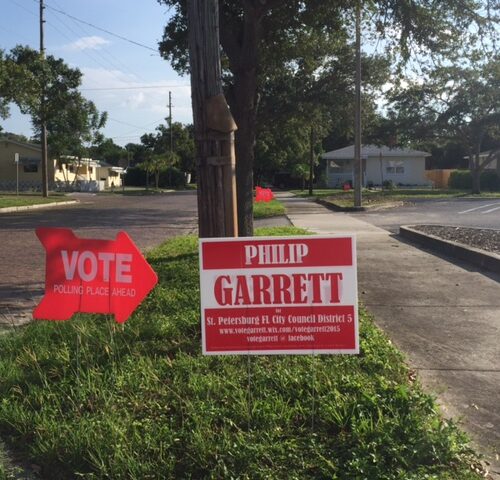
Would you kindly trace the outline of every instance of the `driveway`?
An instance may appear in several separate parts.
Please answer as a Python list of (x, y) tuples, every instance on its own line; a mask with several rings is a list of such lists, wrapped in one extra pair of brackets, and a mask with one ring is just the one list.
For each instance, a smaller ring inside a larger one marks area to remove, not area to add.
[(357, 218), (395, 233), (400, 231), (398, 226), (408, 224), (435, 224), (500, 229), (500, 198), (490, 199), (457, 199), (431, 200), (419, 200), (401, 207), (384, 210), (355, 213)]
[(0, 214), (0, 324), (25, 321), (30, 318), (31, 310), (43, 293), (45, 268), (45, 253), (34, 232), (35, 228), (41, 226), (72, 228), (79, 237), (111, 239), (121, 230), (126, 231), (142, 251), (148, 250), (171, 236), (197, 232), (197, 205), (196, 192), (177, 192), (169, 194), (140, 196), (79, 194), (74, 196), (79, 200), (78, 204), (39, 210)]

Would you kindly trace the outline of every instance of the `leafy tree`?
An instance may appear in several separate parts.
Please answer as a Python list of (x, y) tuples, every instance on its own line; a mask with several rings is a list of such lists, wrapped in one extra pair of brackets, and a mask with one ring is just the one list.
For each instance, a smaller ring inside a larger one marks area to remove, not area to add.
[[(496, 57), (481, 65), (469, 64), (439, 66), (430, 72), (425, 82), (415, 81), (400, 88), (393, 97), (392, 109), (399, 131), (409, 140), (434, 140), (441, 143), (452, 142), (462, 147), (469, 159), (469, 166), (473, 181), (473, 193), (480, 193), (480, 177), (483, 170), (494, 160), (500, 161), (500, 57)], [(489, 141), (490, 153), (486, 159), (480, 159), (479, 155)]]
[(13, 132), (1, 132), (0, 130), (0, 140), (3, 139), (11, 140), (16, 141), (22, 143), (27, 143), (30, 141), (29, 140), (25, 135), (12, 133)]
[(110, 138), (103, 138), (102, 141), (91, 147), (89, 152), (91, 157), (102, 160), (112, 165), (119, 166), (128, 166), (128, 153), (126, 149), (114, 143), (114, 141)]
[[(315, 159), (321, 151), (321, 141), (325, 139), (345, 145), (354, 136), (352, 119), (354, 108), (354, 47), (348, 43), (339, 43), (332, 52), (332, 56), (319, 72), (298, 71), (294, 74), (289, 72), (281, 72), (270, 78), (262, 88), (263, 93), (259, 111), (259, 120), (257, 128), (256, 156), (254, 169), (257, 178), (264, 175), (270, 178), (273, 171), (280, 170), (292, 171), (295, 163), (309, 164), (311, 159), (311, 142)], [(377, 106), (377, 95), (382, 85), (388, 81), (390, 76), (389, 61), (384, 55), (363, 56), (362, 62), (364, 75), (363, 120), (365, 127), (373, 122)]]
[[(99, 113), (94, 103), (85, 99), (77, 90), (81, 83), (81, 71), (68, 66), (65, 62), (50, 55), (44, 58), (37, 51), (25, 46), (15, 46), (5, 58), (4, 62), (10, 78), (9, 86), (1, 91), (3, 97), (17, 104), (22, 113), (30, 115), (35, 134), (40, 134), (41, 126), (44, 121), (47, 127), (48, 145), (53, 155), (59, 158), (62, 154), (75, 156), (80, 159), (88, 152), (88, 148), (103, 139), (99, 132), (106, 122), (107, 113)], [(42, 92), (46, 100), (42, 102)]]
[[(318, 72), (334, 50), (335, 44), (348, 36), (348, 22), (355, 0), (339, 0), (326, 2), (321, 0), (220, 0), (220, 40), (225, 56), (224, 64), (225, 68), (226, 96), (238, 128), (236, 135), (238, 208), (239, 231), (243, 235), (253, 235), (252, 202), (254, 151), (257, 129), (257, 118), (260, 95), (267, 79), (277, 71), (292, 72), (303, 69), (312, 72)], [(453, 40), (457, 40), (477, 13), (477, 2), (473, 0), (442, 0), (436, 3), (425, 0), (374, 0), (366, 4), (377, 18), (376, 25), (378, 32), (386, 37), (391, 44), (400, 47), (401, 58), (409, 58), (410, 45), (414, 42), (434, 51), (450, 46)], [(160, 51), (165, 58), (170, 60), (174, 68), (181, 72), (188, 71), (186, 0), (158, 0), (175, 11), (166, 25)]]
[[(9, 83), (18, 87), (12, 87), (8, 93), (10, 97), (18, 106), (22, 113), (30, 115), (35, 128), (43, 121), (48, 122), (60, 115), (69, 100), (74, 101), (71, 96), (81, 84), (81, 72), (77, 69), (71, 68), (61, 59), (57, 59), (50, 55), (43, 59), (39, 52), (28, 47), (19, 45), (12, 49), (6, 57), (7, 67), (11, 76)], [(42, 92), (45, 92), (46, 102), (41, 102)]]
[(139, 164), (139, 168), (143, 169), (148, 175), (150, 174), (154, 175), (155, 181), (155, 188), (158, 189), (159, 185), (160, 173), (167, 171), (178, 163), (179, 157), (175, 153), (171, 152), (166, 152), (159, 154), (153, 154), (149, 156), (146, 160)]
[[(89, 155), (92, 146), (99, 143), (102, 139), (102, 135), (99, 130), (104, 127), (107, 117), (106, 113), (100, 113), (97, 109), (94, 103), (83, 98), (79, 92), (75, 91), (66, 93), (66, 102), (64, 108), (60, 111), (58, 115), (50, 118), (47, 123), (47, 136), (52, 155), (56, 157), (63, 155), (69, 155), (74, 156), (80, 159)], [(39, 127), (38, 123), (35, 119), (35, 131), (38, 131)]]
[(150, 133), (144, 134), (141, 138), (142, 144), (156, 154), (160, 154), (172, 151), (179, 157), (179, 165), (184, 172), (191, 172), (195, 169), (194, 160), (194, 134), (192, 125), (186, 126), (179, 122), (173, 122), (172, 127), (172, 135), (169, 126), (162, 124), (156, 127), (156, 133)]
[[(8, 117), (9, 112), (8, 108), (9, 98), (7, 94), (8, 78), (6, 63), (3, 50), (0, 49), (0, 118), (4, 119)], [(1, 132), (1, 126), (0, 129)]]
[[(179, 122), (172, 122), (172, 136), (173, 150), (179, 158), (178, 164), (183, 172), (194, 172), (195, 168), (195, 159), (194, 134), (193, 125), (184, 125)], [(161, 125), (157, 127), (158, 134), (161, 136), (161, 142), (166, 146), (166, 150), (170, 150), (170, 127), (168, 126)]]
[(148, 155), (147, 148), (144, 144), (129, 143), (124, 146), (127, 152), (127, 156), (130, 156), (130, 166), (135, 166), (141, 163), (146, 160)]

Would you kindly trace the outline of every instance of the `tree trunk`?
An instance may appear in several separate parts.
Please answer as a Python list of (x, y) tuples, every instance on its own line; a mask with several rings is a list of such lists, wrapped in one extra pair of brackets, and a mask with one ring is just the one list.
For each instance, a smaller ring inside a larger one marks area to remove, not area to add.
[(239, 128), (236, 134), (236, 159), (237, 157), (236, 169), (238, 217), (238, 228), (240, 236), (253, 236), (253, 190), (254, 186), (253, 179), (254, 151), (256, 136), (255, 126), (256, 122), (256, 108), (245, 108), (241, 106), (235, 109), (235, 118)]
[(481, 172), (480, 170), (475, 168), (471, 170), (472, 182), (472, 193), (475, 194), (480, 194), (481, 189), (480, 184), (480, 180)]
[(315, 135), (314, 128), (315, 127), (311, 126), (310, 133), (310, 148), (309, 171), (309, 191), (308, 193), (311, 197), (313, 194), (313, 187), (314, 165), (314, 151)]
[(200, 237), (223, 237), (238, 236), (238, 230), (236, 212), (236, 196), (234, 134), (236, 127), (222, 92), (219, 38), (219, 19), (218, 0), (188, 0), (189, 47), (190, 51), (191, 87), (197, 163), (198, 195), (198, 220)]
[(225, 52), (229, 58), (230, 68), (233, 73), (233, 84), (228, 93), (228, 100), (238, 128), (236, 135), (236, 168), (238, 211), (238, 228), (240, 236), (253, 236), (253, 192), (254, 184), (253, 180), (254, 150), (256, 138), (256, 127), (258, 103), (257, 88), (257, 72), (259, 43), (261, 36), (261, 20), (266, 10), (259, 11), (250, 1), (243, 1), (244, 15), (241, 29), (224, 28), (221, 42)]
[(472, 194), (480, 194), (481, 187), (480, 184), (480, 179), (482, 170), (479, 157), (480, 149), (480, 143), (476, 148), (476, 154), (472, 154), (470, 150), (469, 155), (469, 163), (472, 181)]

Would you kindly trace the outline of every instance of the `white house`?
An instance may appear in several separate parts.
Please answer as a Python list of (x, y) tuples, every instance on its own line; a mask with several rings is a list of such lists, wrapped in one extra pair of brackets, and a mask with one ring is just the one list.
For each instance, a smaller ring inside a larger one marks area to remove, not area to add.
[[(479, 153), (479, 163), (481, 164), (488, 160), (489, 162), (484, 169), (488, 171), (494, 170), (500, 177), (500, 161), (498, 160), (499, 154), (494, 151), (487, 151)], [(464, 159), (469, 159), (469, 156), (465, 156)], [(494, 159), (490, 160), (493, 155)]]
[[(431, 154), (415, 150), (372, 145), (363, 145), (361, 151), (363, 177), (362, 182), (365, 187), (369, 184), (382, 185), (384, 181), (392, 181), (395, 185), (416, 186), (427, 186), (432, 184), (425, 176), (425, 158)], [(349, 181), (353, 182), (354, 154), (354, 144), (347, 147), (325, 153), (321, 157), (326, 160), (326, 179), (328, 187), (338, 187)]]

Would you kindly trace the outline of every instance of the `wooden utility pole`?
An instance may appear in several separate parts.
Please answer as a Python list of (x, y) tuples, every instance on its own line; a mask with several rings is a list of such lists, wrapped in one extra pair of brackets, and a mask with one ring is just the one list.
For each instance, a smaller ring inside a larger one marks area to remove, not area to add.
[(200, 237), (238, 237), (235, 168), (234, 132), (237, 128), (223, 94), (220, 57), (218, 0), (188, 0), (188, 20), (192, 100), (198, 179), (198, 219)]
[[(46, 79), (42, 78), (42, 87), (40, 103), (41, 148), (42, 157), (41, 161), (42, 181), (42, 197), (48, 197), (49, 193), (48, 186), (48, 167), (47, 140), (46, 117), (45, 113), (46, 97), (45, 90), (46, 92)], [(43, 0), (40, 0), (40, 53), (42, 60), (45, 58), (44, 39), (44, 5)]]
[(355, 58), (356, 65), (355, 86), (355, 134), (354, 157), (354, 206), (360, 208), (362, 205), (362, 170), (361, 147), (361, 75), (361, 11), (360, 0), (357, 0), (356, 5), (356, 21)]
[(171, 91), (169, 91), (169, 106), (168, 104), (169, 110), (169, 119), (170, 139), (170, 151), (172, 154), (173, 150), (173, 140), (172, 121), (172, 98)]
[(309, 171), (309, 195), (312, 196), (313, 194), (313, 181), (314, 169), (315, 153), (314, 155), (315, 133), (314, 128), (311, 124), (310, 133), (310, 148)]

